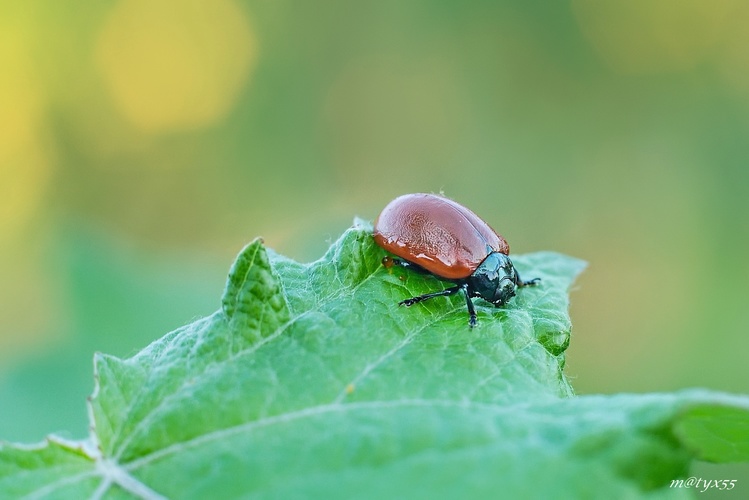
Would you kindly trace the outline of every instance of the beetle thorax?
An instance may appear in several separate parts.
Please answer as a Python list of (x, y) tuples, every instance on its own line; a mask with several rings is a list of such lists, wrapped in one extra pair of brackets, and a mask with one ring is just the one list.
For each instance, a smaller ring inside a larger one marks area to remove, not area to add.
[(476, 270), (466, 281), (468, 285), (471, 295), (480, 297), (492, 303), (496, 306), (504, 305), (510, 298), (514, 296), (518, 280), (517, 273), (514, 266), (507, 255), (497, 252), (493, 252), (480, 264)]

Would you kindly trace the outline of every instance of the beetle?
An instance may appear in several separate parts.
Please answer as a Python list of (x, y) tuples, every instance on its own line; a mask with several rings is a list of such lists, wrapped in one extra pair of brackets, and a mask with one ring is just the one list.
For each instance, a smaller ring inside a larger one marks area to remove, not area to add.
[(431, 298), (451, 295), (463, 291), (469, 314), (469, 326), (473, 328), (477, 324), (475, 308), (471, 298), (480, 297), (498, 307), (502, 306), (515, 295), (518, 287), (536, 285), (541, 279), (522, 280), (509, 257), (509, 246), (505, 239), (474, 213), (458, 203), (443, 196), (423, 193), (403, 195), (390, 202), (383, 210), (375, 221), (374, 236), (375, 243), (398, 258), (385, 257), (382, 264), (388, 267), (396, 265), (422, 273), (431, 274), (441, 280), (451, 282), (454, 286), (435, 292), (409, 298), (398, 303), (408, 307)]

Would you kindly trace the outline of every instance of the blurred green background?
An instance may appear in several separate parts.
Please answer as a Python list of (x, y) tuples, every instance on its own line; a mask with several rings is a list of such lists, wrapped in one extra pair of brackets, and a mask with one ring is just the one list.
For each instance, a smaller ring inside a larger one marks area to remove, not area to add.
[(86, 435), (85, 397), (93, 390), (92, 357), (94, 350), (127, 357), (168, 331), (217, 309), (227, 270), (240, 247), (259, 234), (277, 251), (303, 261), (315, 260), (357, 215), (372, 220), (389, 200), (404, 192), (442, 192), (476, 211), (509, 240), (514, 254), (550, 249), (586, 259), (590, 264), (572, 295), (573, 335), (566, 368), (578, 392), (667, 391), (694, 385), (749, 394), (749, 42), (749, 4), (738, 0), (575, 0), (570, 2), (346, 1), (128, 0), (67, 4), (50, 0), (0, 1), (0, 439), (35, 441), (52, 431), (77, 439)]

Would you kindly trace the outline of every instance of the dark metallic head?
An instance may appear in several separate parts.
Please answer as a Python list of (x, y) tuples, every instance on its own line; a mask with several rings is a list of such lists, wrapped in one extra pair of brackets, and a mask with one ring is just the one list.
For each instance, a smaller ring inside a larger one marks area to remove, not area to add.
[(497, 307), (504, 305), (514, 295), (519, 280), (517, 271), (507, 255), (497, 252), (492, 252), (487, 257), (467, 280), (470, 295), (483, 298)]

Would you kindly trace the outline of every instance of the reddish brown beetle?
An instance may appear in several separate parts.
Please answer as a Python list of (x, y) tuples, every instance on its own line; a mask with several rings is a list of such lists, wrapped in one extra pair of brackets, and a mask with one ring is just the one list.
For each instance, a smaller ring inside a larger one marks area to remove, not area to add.
[(505, 304), (515, 293), (517, 287), (534, 285), (541, 279), (537, 278), (527, 281), (521, 280), (509, 257), (509, 246), (505, 239), (469, 209), (447, 198), (431, 194), (409, 194), (398, 197), (386, 206), (375, 222), (374, 233), (375, 243), (400, 258), (384, 257), (383, 264), (387, 266), (394, 264), (420, 272), (432, 274), (441, 279), (452, 282), (455, 286), (443, 290), (406, 299), (399, 304), (409, 306), (431, 298), (464, 292), (470, 317), (469, 324), (472, 328), (476, 323), (476, 314), (471, 298), (479, 297), (499, 307)]

